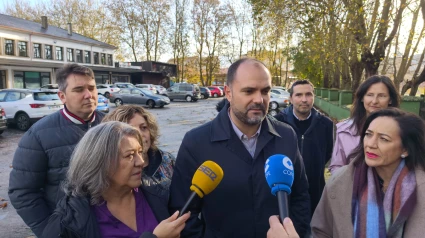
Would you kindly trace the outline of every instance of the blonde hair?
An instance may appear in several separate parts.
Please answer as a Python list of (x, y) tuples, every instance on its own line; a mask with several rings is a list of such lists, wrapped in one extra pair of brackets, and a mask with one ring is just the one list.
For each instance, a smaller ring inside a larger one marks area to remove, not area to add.
[(151, 145), (150, 148), (155, 151), (158, 149), (157, 146), (159, 134), (159, 129), (155, 117), (141, 106), (131, 105), (123, 105), (118, 107), (112, 112), (106, 115), (102, 121), (102, 122), (117, 121), (124, 122), (128, 124), (131, 119), (137, 114), (141, 115), (146, 121), (150, 134)]

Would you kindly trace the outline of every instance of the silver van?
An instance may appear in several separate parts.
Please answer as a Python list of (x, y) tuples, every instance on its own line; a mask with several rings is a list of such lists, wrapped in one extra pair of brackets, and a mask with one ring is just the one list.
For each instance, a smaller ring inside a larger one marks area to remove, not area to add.
[(171, 101), (175, 100), (173, 99), (180, 100), (186, 100), (187, 102), (191, 102), (191, 101), (195, 102), (199, 99), (201, 98), (200, 95), (200, 87), (194, 84), (184, 83), (175, 83), (174, 85), (167, 89), (167, 94)]

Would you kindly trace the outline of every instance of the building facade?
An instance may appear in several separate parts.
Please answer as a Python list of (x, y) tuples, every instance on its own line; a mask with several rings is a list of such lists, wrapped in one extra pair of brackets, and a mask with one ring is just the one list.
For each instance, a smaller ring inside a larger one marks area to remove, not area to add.
[(114, 72), (114, 66), (113, 53), (117, 47), (72, 32), (72, 27), (70, 23), (67, 30), (48, 25), (46, 16), (42, 18), (42, 24), (6, 15), (0, 13), (0, 89), (5, 88), (38, 88), (46, 84), (56, 83), (55, 76), (55, 71), (66, 63), (78, 63), (90, 67), (94, 70), (97, 83), (104, 83), (112, 81), (112, 78), (130, 77), (127, 72)]

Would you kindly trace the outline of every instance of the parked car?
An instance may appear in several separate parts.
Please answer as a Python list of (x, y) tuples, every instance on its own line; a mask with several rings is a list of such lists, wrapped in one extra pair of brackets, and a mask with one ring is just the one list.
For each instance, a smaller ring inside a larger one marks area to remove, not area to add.
[(157, 92), (156, 87), (152, 84), (136, 84), (135, 87), (145, 89), (150, 91), (155, 94), (157, 94)]
[(285, 95), (276, 94), (272, 92), (270, 94), (270, 99), (269, 108), (273, 110), (275, 110), (279, 108), (280, 107), (286, 107), (290, 104), (289, 97), (283, 96)]
[(115, 103), (117, 107), (124, 104), (139, 104), (146, 105), (151, 108), (157, 106), (161, 108), (170, 103), (170, 99), (167, 97), (155, 94), (147, 90), (142, 89), (138, 88), (125, 88), (120, 90), (120, 92), (111, 94), (110, 101)]
[(106, 97), (107, 98), (109, 98), (111, 93), (117, 92), (120, 91), (120, 87), (119, 89), (116, 85), (110, 84), (99, 84), (96, 86), (99, 94), (100, 94)]
[(120, 82), (115, 82), (113, 85), (121, 89), (122, 88), (135, 88), (135, 87), (132, 83)]
[(164, 96), (168, 96), (166, 88), (162, 87), (164, 86), (158, 85), (153, 85), (156, 87), (157, 91), (157, 93)]
[(224, 86), (217, 86), (221, 89), (223, 96), (225, 96), (225, 93)]
[(194, 84), (182, 83), (175, 83), (172, 87), (168, 88), (167, 91), (168, 96), (172, 102), (175, 99), (185, 100), (189, 102), (193, 101), (195, 102), (202, 97), (200, 95), (200, 87)]
[(211, 91), (206, 87), (200, 87), (201, 98), (204, 99), (209, 99), (207, 98), (211, 97)]
[(273, 86), (272, 89), (279, 89), (287, 92), (288, 91), (285, 87), (279, 86)]
[(219, 97), (223, 96), (223, 92), (219, 87), (215, 86), (208, 86), (208, 88), (211, 92), (211, 95), (216, 98)]
[(0, 108), (0, 134), (2, 134), (7, 128), (7, 122), (6, 118), (5, 111), (1, 106)]
[(106, 113), (110, 112), (109, 111), (109, 107), (108, 106), (109, 102), (108, 98), (105, 97), (101, 95), (98, 95), (98, 104), (96, 110)]
[(284, 90), (280, 89), (273, 88), (272, 87), (271, 92), (276, 94), (285, 96), (289, 98), (290, 97), (290, 93)]
[(24, 131), (28, 130), (33, 123), (43, 117), (63, 108), (63, 104), (59, 98), (56, 90), (43, 90), (37, 89), (33, 90), (27, 89), (5, 89), (0, 91), (0, 106), (5, 110), (7, 122), (15, 123), (19, 129)]
[(48, 84), (41, 86), (40, 90), (41, 89), (58, 89), (58, 84)]

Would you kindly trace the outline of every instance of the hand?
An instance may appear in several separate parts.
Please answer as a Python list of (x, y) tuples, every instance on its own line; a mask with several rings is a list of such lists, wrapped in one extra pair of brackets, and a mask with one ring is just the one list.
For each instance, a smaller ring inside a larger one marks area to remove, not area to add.
[(271, 216), (269, 219), (270, 229), (269, 229), (267, 234), (267, 238), (299, 238), (299, 235), (298, 235), (292, 222), (288, 217), (284, 219), (283, 224), (283, 225), (279, 222), (278, 216)]
[(157, 236), (159, 238), (176, 238), (180, 237), (180, 232), (184, 229), (185, 225), (185, 223), (190, 216), (190, 211), (179, 218), (178, 219), (179, 211), (176, 211), (174, 214), (165, 220), (158, 224), (158, 226), (154, 229), (153, 234)]

